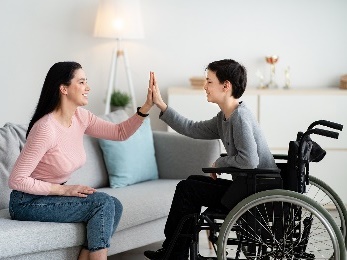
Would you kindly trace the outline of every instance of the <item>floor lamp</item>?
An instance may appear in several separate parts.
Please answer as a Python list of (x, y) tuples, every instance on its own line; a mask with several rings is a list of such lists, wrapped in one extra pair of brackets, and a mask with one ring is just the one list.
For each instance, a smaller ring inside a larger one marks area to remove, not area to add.
[(137, 105), (136, 104), (134, 89), (131, 74), (130, 68), (128, 60), (127, 53), (125, 48), (121, 48), (121, 40), (117, 38), (117, 46), (114, 50), (113, 53), (110, 73), (109, 82), (106, 99), (105, 114), (109, 113), (110, 111), (110, 106), (111, 96), (114, 89), (116, 76), (117, 74), (117, 66), (121, 59), (123, 59), (123, 63), (125, 68), (128, 84), (132, 105), (134, 112), (136, 112)]
[(106, 97), (105, 114), (110, 113), (110, 102), (112, 93), (114, 90), (115, 84), (117, 77), (117, 66), (123, 59), (123, 64), (125, 68), (132, 105), (134, 112), (136, 112), (136, 103), (134, 89), (126, 49), (121, 46), (123, 40), (135, 39), (139, 39), (143, 38), (143, 30), (141, 14), (140, 0), (99, 0), (99, 3), (94, 32), (94, 36), (99, 37), (111, 38), (116, 39), (117, 43), (116, 47), (113, 52), (109, 81)]

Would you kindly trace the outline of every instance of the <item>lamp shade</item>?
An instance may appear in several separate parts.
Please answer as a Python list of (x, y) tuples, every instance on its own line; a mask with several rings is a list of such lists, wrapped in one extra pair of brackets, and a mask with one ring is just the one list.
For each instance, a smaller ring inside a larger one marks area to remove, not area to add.
[(99, 0), (99, 4), (96, 19), (94, 31), (94, 37), (102, 37), (120, 39), (140, 39), (144, 37), (141, 12), (140, 0)]

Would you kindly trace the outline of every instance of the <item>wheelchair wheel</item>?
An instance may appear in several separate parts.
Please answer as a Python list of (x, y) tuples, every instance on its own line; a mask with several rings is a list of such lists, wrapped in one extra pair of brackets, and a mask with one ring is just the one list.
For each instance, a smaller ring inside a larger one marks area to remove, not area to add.
[(219, 260), (232, 259), (262, 259), (266, 260), (289, 259), (321, 259), (338, 260), (345, 259), (345, 250), (344, 241), (341, 232), (329, 213), (320, 205), (308, 197), (298, 193), (286, 190), (268, 190), (251, 195), (239, 203), (230, 212), (225, 219), (220, 229), (217, 246), (217, 256)]
[(306, 187), (306, 193), (303, 194), (306, 195), (328, 210), (329, 213), (336, 213), (332, 215), (337, 225), (340, 229), (345, 242), (345, 246), (347, 247), (347, 233), (346, 229), (347, 225), (347, 212), (344, 204), (340, 198), (333, 189), (321, 180), (313, 176), (310, 176), (310, 183)]

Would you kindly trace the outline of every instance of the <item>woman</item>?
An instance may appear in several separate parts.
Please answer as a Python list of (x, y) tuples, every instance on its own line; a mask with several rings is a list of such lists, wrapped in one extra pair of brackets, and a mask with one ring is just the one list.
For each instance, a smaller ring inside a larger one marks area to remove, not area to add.
[(127, 120), (119, 124), (115, 124), (102, 120), (87, 110), (80, 107), (88, 104), (88, 95), (90, 90), (85, 73), (80, 64), (73, 62), (58, 62), (51, 67), (47, 74), (36, 109), (28, 127), (26, 143), (15, 164), (9, 179), (9, 186), (13, 190), (10, 197), (10, 214), (12, 219), (27, 221), (60, 222), (86, 222), (87, 237), (84, 247), (80, 252), (79, 259), (107, 259), (107, 250), (112, 235), (116, 229), (122, 213), (122, 206), (119, 200), (104, 193), (97, 192), (94, 188), (82, 185), (65, 185), (71, 174), (85, 163), (86, 157), (83, 145), (83, 135), (86, 134), (98, 138), (114, 140), (124, 140), (131, 136), (140, 126), (148, 112), (153, 105), (151, 88), (148, 89), (147, 100), (137, 113)]
[[(213, 163), (213, 167), (225, 167), (229, 166), (246, 169), (261, 168), (277, 168), (264, 136), (256, 120), (244, 102), (238, 101), (246, 89), (247, 79), (246, 69), (236, 61), (229, 59), (211, 62), (207, 67), (206, 83), (204, 87), (207, 95), (207, 101), (217, 104), (221, 110), (216, 116), (209, 120), (196, 122), (183, 117), (165, 103), (162, 98), (153, 74), (151, 74), (152, 82), (153, 101), (161, 111), (160, 118), (176, 131), (181, 134), (198, 139), (221, 139), (227, 152), (227, 156), (219, 158)], [(217, 178), (216, 173), (209, 176), (191, 176), (186, 180), (178, 182), (164, 232), (166, 238), (161, 249), (154, 251), (146, 251), (145, 256), (149, 259), (156, 260), (163, 259), (175, 231), (182, 218), (189, 214), (200, 213), (202, 206), (209, 207), (216, 207), (227, 211), (233, 206), (223, 203), (223, 197), (227, 192), (234, 197), (240, 197), (244, 190), (240, 179), (232, 180)], [(176, 243), (170, 255), (169, 259), (179, 260), (188, 258), (189, 240), (180, 238)], [(183, 226), (182, 233), (188, 233), (192, 225), (190, 221)]]

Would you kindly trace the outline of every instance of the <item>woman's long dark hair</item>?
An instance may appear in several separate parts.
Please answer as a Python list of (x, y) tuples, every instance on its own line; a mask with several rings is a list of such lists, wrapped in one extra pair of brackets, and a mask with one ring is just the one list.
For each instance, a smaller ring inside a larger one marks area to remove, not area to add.
[(26, 137), (28, 137), (30, 131), (35, 123), (41, 118), (47, 114), (52, 112), (56, 108), (60, 105), (60, 86), (62, 85), (69, 86), (74, 75), (76, 70), (83, 68), (80, 64), (76, 62), (58, 62), (53, 65), (49, 70), (46, 76), (41, 92), (39, 100), (32, 118), (30, 122), (27, 130)]

